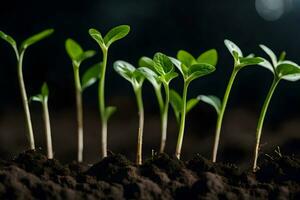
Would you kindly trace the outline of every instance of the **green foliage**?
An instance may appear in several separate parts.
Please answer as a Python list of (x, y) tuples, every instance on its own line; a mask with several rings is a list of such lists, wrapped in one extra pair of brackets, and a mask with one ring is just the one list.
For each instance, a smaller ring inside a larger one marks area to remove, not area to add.
[(211, 95), (199, 95), (197, 98), (198, 100), (206, 103), (210, 105), (216, 110), (217, 114), (219, 114), (221, 110), (221, 101), (218, 97)]
[(92, 57), (96, 54), (96, 52), (92, 50), (83, 51), (82, 47), (75, 41), (74, 40), (69, 38), (69, 39), (66, 40), (65, 44), (65, 48), (70, 58), (77, 67), (85, 60)]
[(41, 88), (40, 93), (31, 97), (30, 100), (31, 101), (41, 102), (42, 103), (47, 101), (48, 100), (49, 92), (49, 91), (47, 83), (43, 83), (43, 84)]
[(108, 121), (109, 119), (117, 110), (117, 108), (113, 106), (108, 106), (107, 108), (106, 106), (105, 112), (105, 116)]
[(213, 66), (216, 66), (218, 59), (218, 55), (216, 50), (214, 49), (210, 49), (212, 50), (209, 50), (203, 53), (197, 58), (197, 62), (200, 63), (207, 63)]
[(23, 42), (22, 43), (20, 47), (21, 50), (24, 50), (30, 46), (44, 39), (45, 38), (50, 36), (54, 31), (54, 29), (47, 29), (28, 38)]
[(100, 77), (100, 70), (102, 67), (102, 63), (96, 63), (85, 71), (82, 77), (81, 82), (82, 86), (82, 90), (84, 90), (95, 83)]
[(89, 29), (89, 33), (92, 38), (99, 44), (102, 49), (102, 50), (107, 49), (108, 49), (110, 45), (116, 41), (121, 39), (125, 37), (130, 31), (130, 27), (127, 25), (121, 25), (111, 29), (105, 36), (104, 38), (103, 38), (101, 33), (97, 30), (92, 28), (93, 29)]
[(16, 41), (10, 36), (1, 31), (0, 32), (0, 37), (7, 42), (12, 46), (15, 48), (16, 48)]

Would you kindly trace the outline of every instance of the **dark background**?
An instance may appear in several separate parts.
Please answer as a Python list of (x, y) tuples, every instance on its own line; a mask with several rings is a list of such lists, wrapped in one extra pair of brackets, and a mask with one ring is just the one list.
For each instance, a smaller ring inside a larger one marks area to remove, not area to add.
[[(21, 1), (13, 0), (0, 3), (0, 30), (12, 35), (19, 43), (31, 35), (47, 28), (55, 28), (55, 33), (51, 37), (29, 48), (26, 53), (24, 61), (24, 75), (28, 96), (36, 94), (43, 82), (47, 81), (50, 88), (50, 108), (52, 123), (54, 146), (58, 158), (69, 160), (75, 159), (76, 143), (75, 103), (72, 66), (64, 47), (65, 40), (70, 37), (78, 41), (84, 49), (94, 49), (99, 52), (94, 58), (84, 63), (81, 68), (82, 72), (92, 64), (101, 60), (102, 56), (97, 45), (88, 34), (88, 29), (92, 27), (100, 30), (103, 34), (116, 25), (127, 24), (131, 26), (131, 32), (126, 38), (112, 45), (110, 49), (106, 88), (107, 104), (118, 106), (118, 113), (112, 118), (109, 130), (109, 146), (114, 151), (124, 153), (130, 157), (134, 156), (137, 127), (137, 116), (135, 100), (130, 84), (118, 76), (111, 68), (113, 61), (120, 59), (136, 64), (139, 57), (144, 55), (152, 57), (155, 52), (160, 51), (174, 57), (179, 49), (185, 49), (197, 57), (201, 52), (215, 47), (220, 55), (216, 73), (193, 82), (188, 95), (193, 97), (199, 94), (214, 94), (222, 98), (232, 67), (233, 61), (222, 41), (227, 38), (237, 43), (245, 54), (254, 53), (260, 56), (267, 57), (257, 45), (261, 43), (266, 44), (278, 54), (285, 49), (288, 58), (300, 64), (300, 25), (300, 1), (285, 0), (286, 12), (276, 21), (268, 21), (259, 15), (255, 6), (255, 1), (249, 0), (242, 1), (234, 0), (221, 1), (213, 0), (188, 0), (182, 1), (160, 0), (144, 1), (140, 0), (40, 1)], [(242, 70), (237, 78), (231, 93), (222, 134), (220, 159), (233, 162), (250, 159), (254, 145), (255, 129), (260, 109), (271, 82), (272, 76), (270, 72), (256, 66)], [(0, 80), (1, 92), (0, 105), (1, 155), (8, 157), (23, 149), (26, 145), (23, 116), (17, 80), (16, 61), (14, 53), (9, 45), (0, 41)], [(274, 95), (266, 121), (263, 143), (266, 143), (266, 151), (271, 151), (278, 145), (287, 153), (299, 153), (299, 143), (300, 83), (295, 83), (282, 81)], [(216, 116), (212, 109), (205, 105), (199, 105), (188, 117), (186, 136), (183, 148), (187, 159), (197, 152), (209, 156), (211, 148)], [(85, 142), (86, 148), (85, 155), (88, 162), (96, 161), (100, 142), (100, 124), (97, 103), (97, 87), (93, 86), (84, 95), (86, 137)], [(146, 111), (145, 132), (145, 156), (149, 155), (152, 149), (157, 149), (159, 142), (159, 118), (157, 106), (152, 88), (149, 84), (145, 84), (144, 95)], [(33, 121), (38, 146), (44, 147), (43, 127), (39, 105), (32, 105)], [(170, 113), (169, 144), (167, 150), (170, 154), (174, 151), (177, 135), (177, 127), (171, 111)], [(178, 79), (171, 86), (181, 91), (182, 80)]]

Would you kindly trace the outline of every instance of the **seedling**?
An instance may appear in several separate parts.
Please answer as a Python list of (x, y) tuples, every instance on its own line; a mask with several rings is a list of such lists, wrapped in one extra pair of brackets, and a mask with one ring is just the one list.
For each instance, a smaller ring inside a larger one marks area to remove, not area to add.
[[(254, 65), (255, 65), (263, 61), (262, 58), (256, 57), (250, 54), (249, 56), (244, 57), (242, 52), (238, 46), (229, 40), (225, 40), (224, 42), (229, 51), (233, 57), (234, 59), (234, 65), (233, 70), (226, 89), (221, 106), (221, 107), (216, 109), (218, 113), (214, 143), (213, 145), (212, 160), (214, 162), (216, 162), (218, 148), (223, 118), (226, 107), (230, 93), (233, 84), (237, 74), (241, 69), (247, 66)], [(210, 98), (211, 104), (217, 104), (213, 98)]]
[(194, 80), (201, 77), (209, 74), (215, 71), (215, 66), (217, 62), (217, 54), (216, 50), (212, 49), (202, 54), (196, 59), (189, 53), (183, 50), (180, 50), (177, 55), (177, 59), (171, 57), (171, 60), (178, 69), (182, 75), (184, 83), (183, 86), (182, 103), (180, 115), (180, 126), (175, 154), (178, 159), (180, 158), (181, 151), (184, 133), (185, 127), (185, 121), (187, 109), (187, 93), (189, 84)]
[[(161, 53), (155, 53), (153, 60), (147, 57), (142, 57), (139, 62), (140, 67), (139, 70), (153, 86), (158, 102), (160, 110), (161, 120), (161, 137), (160, 152), (163, 153), (165, 148), (166, 141), (167, 135), (167, 131), (168, 115), (170, 96), (169, 85), (172, 79), (173, 79), (179, 75), (175, 71), (174, 73), (175, 68), (169, 57)], [(161, 90), (161, 84), (164, 88), (165, 97), (165, 101), (162, 97)]]
[(282, 53), (278, 59), (273, 51), (264, 45), (260, 45), (260, 46), (266, 54), (270, 57), (271, 61), (270, 63), (267, 59), (263, 59), (263, 63), (258, 64), (266, 68), (271, 71), (274, 77), (273, 76), (273, 81), (265, 100), (262, 108), (258, 122), (256, 133), (256, 142), (254, 154), (253, 168), (253, 172), (257, 170), (257, 161), (259, 152), (260, 140), (265, 117), (267, 111), (273, 94), (280, 80), (295, 81), (299, 80), (300, 78), (300, 66), (297, 64), (291, 61), (287, 60), (285, 60), (285, 52)]
[(27, 128), (28, 130), (27, 137), (29, 142), (30, 148), (30, 149), (34, 150), (35, 148), (34, 136), (33, 131), (30, 112), (28, 102), (29, 104), (28, 99), (26, 91), (26, 89), (23, 76), (23, 60), (26, 49), (30, 46), (51, 35), (54, 31), (53, 29), (47, 29), (24, 40), (18, 48), (17, 45), (16, 41), (10, 36), (1, 31), (0, 32), (0, 37), (11, 45), (16, 55), (17, 61), (18, 75), (18, 79), (20, 90), (21, 93), (23, 106), (25, 114)]
[(102, 51), (103, 57), (103, 61), (101, 66), (99, 66), (99, 75), (100, 77), (98, 89), (98, 93), (99, 109), (102, 123), (101, 140), (102, 147), (101, 156), (103, 158), (107, 156), (107, 123), (111, 115), (116, 111), (116, 107), (111, 107), (113, 106), (106, 107), (105, 102), (105, 79), (107, 62), (108, 54), (108, 50), (111, 44), (118, 40), (122, 39), (123, 38), (129, 33), (130, 29), (130, 27), (126, 25), (122, 25), (115, 27), (108, 32), (103, 39), (102, 34), (97, 30), (95, 29), (90, 29), (89, 32), (90, 36), (97, 42), (100, 47)]
[(142, 144), (143, 138), (144, 118), (144, 110), (142, 96), (142, 86), (145, 78), (143, 74), (141, 73), (139, 69), (137, 69), (129, 63), (128, 63), (124, 61), (116, 61), (114, 64), (114, 68), (116, 72), (131, 83), (136, 97), (139, 115), (139, 126), (138, 133), (137, 154), (136, 164), (141, 166), (142, 162)]
[(52, 139), (51, 134), (50, 117), (49, 118), (48, 103), (49, 91), (48, 87), (46, 83), (44, 83), (41, 88), (40, 94), (35, 95), (30, 98), (31, 101), (36, 101), (41, 103), (43, 108), (43, 117), (45, 129), (46, 142), (47, 146), (47, 156), (49, 159), (53, 159)]
[(75, 41), (71, 39), (67, 39), (65, 45), (66, 50), (69, 56), (72, 61), (74, 77), (75, 87), (77, 118), (77, 123), (78, 145), (78, 153), (77, 158), (78, 162), (82, 162), (83, 158), (83, 120), (82, 97), (82, 92), (88, 87), (95, 83), (99, 76), (99, 68), (100, 70), (101, 63), (99, 63), (93, 66), (86, 71), (83, 76), (82, 80), (80, 80), (80, 66), (83, 61), (94, 56), (95, 55), (95, 51), (90, 50), (86, 51), (84, 51), (80, 45)]

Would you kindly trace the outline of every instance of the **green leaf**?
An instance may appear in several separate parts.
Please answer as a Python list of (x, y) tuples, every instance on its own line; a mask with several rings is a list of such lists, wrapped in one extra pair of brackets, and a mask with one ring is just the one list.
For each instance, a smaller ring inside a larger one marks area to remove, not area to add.
[(87, 59), (92, 57), (97, 53), (93, 50), (88, 50), (84, 52), (78, 57), (77, 63), (78, 62), (80, 63)]
[(264, 59), (259, 57), (255, 57), (251, 58), (245, 57), (246, 58), (242, 58), (238, 59), (240, 60), (240, 64), (236, 67), (243, 67), (251, 65), (256, 65), (260, 63), (264, 62)]
[(275, 75), (276, 74), (275, 69), (275, 67), (267, 60), (263, 58), (262, 57), (263, 60), (264, 61), (258, 64), (259, 65), (269, 70)]
[(237, 60), (236, 57), (237, 56), (233, 53), (235, 52), (237, 53), (238, 57), (243, 57), (243, 54), (241, 50), (236, 44), (231, 41), (227, 39), (225, 39), (224, 42), (225, 45), (229, 51), (235, 59), (236, 60)]
[(34, 101), (39, 102), (43, 102), (43, 96), (40, 94), (39, 94), (32, 96), (29, 100), (30, 102)]
[(162, 76), (161, 78), (165, 83), (169, 84), (171, 80), (177, 77), (178, 75), (179, 74), (175, 72), (171, 72), (169, 73), (168, 73)]
[(89, 28), (89, 33), (92, 38), (97, 42), (102, 49), (106, 49), (106, 46), (103, 38), (101, 34), (98, 30), (91, 28), (90, 30)]
[(279, 78), (290, 81), (296, 81), (300, 79), (300, 66), (293, 62), (289, 61), (283, 61), (277, 64), (279, 65), (276, 67), (276, 71), (278, 75)]
[(169, 57), (169, 58), (171, 61), (180, 72), (182, 75), (184, 77), (186, 73), (187, 69), (186, 66), (184, 72), (183, 69), (185, 67), (181, 67), (183, 66), (181, 62), (177, 59), (172, 57)]
[(157, 73), (161, 75), (164, 75), (173, 71), (174, 71), (174, 67), (172, 62), (171, 61), (168, 56), (159, 52), (155, 54), (153, 60), (154, 64), (154, 68), (155, 68)]
[(75, 61), (79, 60), (78, 59), (84, 52), (82, 48), (77, 42), (72, 39), (70, 39), (70, 38), (66, 40), (65, 44), (65, 48), (68, 54), (71, 59), (71, 60)]
[(41, 95), (44, 97), (42, 98), (47, 98), (49, 95), (49, 89), (47, 83), (43, 83), (43, 84), (41, 88)]
[(215, 67), (209, 64), (201, 63), (197, 64), (195, 64), (191, 66), (188, 70), (188, 75), (186, 79), (186, 81), (191, 82), (193, 80), (198, 78), (209, 74), (215, 71)]
[(218, 59), (218, 55), (216, 50), (214, 49), (210, 49), (212, 50), (209, 50), (203, 53), (197, 58), (197, 62), (200, 63), (205, 63), (209, 64), (213, 66), (216, 66)]
[(275, 54), (271, 49), (266, 46), (261, 44), (262, 45), (259, 45), (262, 49), (271, 59), (273, 66), (276, 66), (277, 64), (277, 58)]
[(106, 120), (109, 120), (112, 115), (117, 111), (117, 108), (113, 106), (108, 106), (107, 108), (106, 106), (105, 113)]
[[(188, 68), (188, 67), (192, 66), (192, 65), (197, 63), (195, 58), (188, 52), (184, 50), (179, 50), (181, 51), (178, 51), (177, 55), (177, 59)], [(183, 68), (183, 72), (185, 71)]]
[(20, 49), (23, 50), (27, 48), (33, 44), (34, 44), (51, 35), (54, 31), (54, 29), (47, 29), (28, 38), (22, 43)]
[(141, 67), (136, 70), (138, 70), (142, 73), (145, 78), (152, 84), (155, 89), (157, 89), (161, 88), (161, 82), (158, 75), (152, 70), (149, 68), (145, 67)]
[(105, 36), (104, 38), (104, 42), (107, 48), (114, 42), (123, 38), (128, 34), (130, 30), (130, 26), (126, 25), (121, 25), (116, 27), (115, 27), (110, 30)]
[(100, 76), (100, 70), (102, 67), (102, 63), (98, 63), (96, 64), (95, 64), (85, 71), (85, 72), (82, 77), (82, 91), (84, 90), (95, 83), (99, 78)]
[(218, 114), (220, 113), (221, 107), (221, 101), (218, 97), (211, 95), (200, 95), (196, 98), (200, 101), (202, 101), (212, 106), (213, 106), (217, 113)]
[(198, 104), (200, 100), (196, 98), (191, 98), (193, 99), (188, 100), (186, 110), (186, 114), (190, 112), (188, 111), (190, 111)]
[(145, 67), (150, 69), (155, 72), (156, 71), (154, 67), (154, 62), (151, 58), (143, 56), (143, 58), (142, 56), (139, 60), (139, 63), (138, 63), (140, 67)]
[(279, 61), (284, 61), (286, 57), (286, 52), (284, 51), (280, 54), (279, 59)]
[(16, 43), (14, 39), (10, 36), (1, 31), (0, 32), (0, 37), (7, 42), (14, 48), (16, 48)]
[(183, 105), (182, 99), (178, 93), (174, 90), (171, 89), (170, 92), (170, 103), (174, 111), (177, 122), (179, 123), (180, 119), (180, 114), (182, 109), (182, 105)]

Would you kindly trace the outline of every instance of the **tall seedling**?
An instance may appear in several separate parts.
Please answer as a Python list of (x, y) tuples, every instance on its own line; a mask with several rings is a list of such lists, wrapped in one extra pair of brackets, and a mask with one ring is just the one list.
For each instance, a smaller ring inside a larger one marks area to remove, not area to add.
[(83, 119), (82, 92), (88, 87), (95, 83), (99, 76), (99, 66), (101, 63), (95, 65), (89, 68), (84, 74), (81, 80), (80, 75), (80, 67), (82, 62), (87, 59), (95, 55), (95, 51), (91, 50), (84, 51), (80, 45), (75, 41), (71, 39), (67, 39), (65, 43), (65, 47), (68, 54), (72, 62), (74, 76), (75, 90), (76, 101), (77, 119), (77, 124), (78, 146), (78, 151), (77, 158), (78, 162), (82, 162), (83, 158)]
[(53, 159), (53, 152), (52, 143), (51, 130), (49, 112), (48, 107), (48, 103), (49, 91), (48, 87), (46, 83), (44, 83), (41, 88), (40, 94), (35, 95), (30, 98), (31, 101), (36, 101), (41, 103), (43, 108), (43, 117), (45, 129), (46, 142), (47, 146), (47, 155), (48, 159)]
[(218, 100), (215, 98), (211, 96), (201, 97), (202, 96), (199, 97), (207, 103), (209, 103), (214, 106), (218, 114), (215, 136), (213, 147), (212, 156), (212, 162), (216, 162), (218, 148), (221, 130), (223, 118), (230, 92), (236, 76), (239, 71), (240, 70), (246, 66), (255, 65), (263, 61), (262, 59), (258, 57), (254, 57), (251, 55), (244, 57), (242, 52), (238, 46), (232, 42), (228, 40), (225, 40), (224, 42), (229, 51), (233, 57), (234, 59), (234, 65), (233, 70), (226, 89), (221, 105), (219, 105)]
[(0, 37), (11, 45), (16, 55), (17, 60), (18, 76), (18, 80), (21, 94), (22, 98), (23, 106), (25, 114), (26, 122), (27, 127), (28, 131), (27, 137), (29, 142), (30, 148), (30, 149), (34, 150), (35, 148), (34, 136), (33, 131), (30, 112), (28, 102), (29, 104), (28, 99), (26, 91), (26, 89), (23, 76), (23, 60), (24, 54), (27, 48), (32, 45), (47, 37), (51, 35), (54, 31), (53, 29), (48, 29), (43, 31), (28, 38), (24, 41), (21, 44), (18, 49), (16, 41), (10, 36), (1, 31), (0, 32)]
[(177, 59), (171, 57), (171, 59), (174, 64), (179, 70), (183, 77), (183, 84), (182, 103), (180, 115), (180, 126), (175, 154), (178, 159), (180, 158), (185, 128), (185, 122), (187, 107), (187, 95), (189, 84), (194, 80), (201, 77), (209, 74), (215, 71), (215, 66), (217, 62), (217, 51), (213, 49), (208, 51), (201, 55), (196, 59), (189, 53), (183, 50), (180, 50), (177, 55)]
[[(171, 80), (179, 75), (174, 71), (174, 66), (169, 57), (161, 53), (155, 53), (153, 60), (147, 57), (142, 57), (139, 62), (140, 67), (139, 70), (153, 86), (158, 102), (160, 110), (161, 120), (161, 134), (160, 153), (164, 152), (166, 142), (167, 134), (168, 112), (169, 109), (170, 93), (169, 85)], [(161, 85), (163, 85), (165, 95), (165, 99), (162, 98)]]
[(124, 61), (116, 61), (114, 64), (114, 68), (116, 72), (131, 83), (136, 97), (139, 115), (139, 124), (138, 133), (137, 152), (136, 164), (141, 166), (142, 162), (142, 146), (143, 138), (144, 118), (144, 110), (142, 96), (142, 88), (145, 77), (144, 76), (140, 71), (141, 70), (137, 69), (129, 63), (128, 63)]
[(256, 131), (256, 143), (254, 152), (253, 167), (253, 171), (257, 171), (257, 162), (259, 151), (260, 140), (265, 117), (269, 105), (273, 94), (280, 80), (295, 81), (299, 80), (300, 78), (300, 66), (297, 64), (291, 61), (287, 60), (285, 60), (285, 52), (282, 53), (278, 60), (277, 58), (273, 51), (264, 45), (260, 45), (260, 46), (266, 54), (270, 57), (271, 61), (270, 63), (267, 59), (263, 59), (263, 63), (258, 64), (266, 68), (272, 72), (273, 76), (273, 81), (270, 88), (263, 105), (258, 122), (257, 128)]
[(107, 62), (108, 54), (108, 50), (111, 44), (118, 40), (122, 39), (123, 38), (129, 33), (130, 29), (130, 27), (126, 25), (122, 25), (115, 27), (108, 32), (103, 39), (102, 34), (97, 30), (95, 29), (90, 29), (89, 32), (90, 36), (97, 42), (100, 47), (102, 51), (103, 56), (103, 60), (102, 65), (99, 65), (99, 73), (100, 77), (98, 89), (98, 93), (99, 109), (101, 117), (102, 124), (101, 139), (101, 147), (102, 145), (101, 157), (103, 158), (107, 156), (107, 123), (110, 117), (116, 110), (116, 108), (111, 106), (107, 107), (106, 108), (105, 101), (105, 79)]

